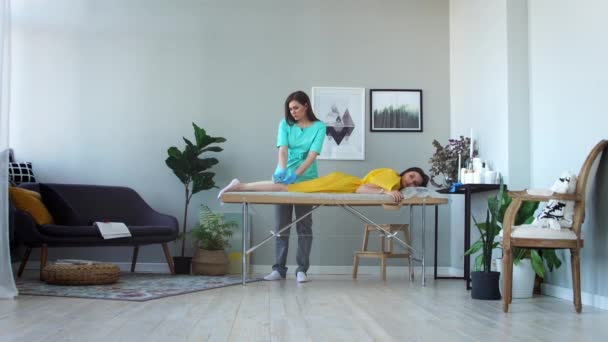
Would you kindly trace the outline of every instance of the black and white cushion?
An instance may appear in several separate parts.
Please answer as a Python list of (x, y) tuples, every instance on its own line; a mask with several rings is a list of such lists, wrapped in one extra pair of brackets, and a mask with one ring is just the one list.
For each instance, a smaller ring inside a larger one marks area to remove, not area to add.
[(21, 183), (36, 182), (36, 180), (32, 168), (32, 164), (29, 162), (9, 162), (9, 181), (17, 186)]

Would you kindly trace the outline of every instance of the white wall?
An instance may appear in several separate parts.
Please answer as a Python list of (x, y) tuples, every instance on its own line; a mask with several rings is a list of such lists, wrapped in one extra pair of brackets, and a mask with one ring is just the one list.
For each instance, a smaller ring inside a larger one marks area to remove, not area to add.
[[(608, 47), (605, 35), (608, 29), (604, 16), (608, 11), (608, 2), (587, 0), (578, 2), (541, 0), (517, 1), (462, 1), (450, 1), (451, 105), (452, 109), (451, 132), (453, 136), (467, 132), (467, 124), (473, 125), (481, 120), (483, 124), (479, 126), (481, 156), (490, 151), (505, 175), (506, 181), (512, 189), (527, 187), (548, 187), (563, 170), (578, 172), (587, 153), (598, 141), (607, 137), (608, 122), (603, 99), (608, 91)], [(608, 221), (605, 209), (599, 205), (606, 202), (608, 183), (605, 179), (607, 172), (605, 159), (598, 167), (598, 176), (589, 180), (587, 213), (584, 228), (585, 246), (582, 253), (582, 288), (584, 292), (605, 297), (608, 292), (608, 253), (605, 248), (608, 237), (605, 227)], [(571, 288), (569, 252), (558, 252), (565, 264), (546, 278), (545, 283)], [(454, 267), (461, 264), (457, 247), (462, 244), (457, 224), (462, 221), (461, 208), (452, 206), (452, 255)], [(485, 95), (483, 101), (478, 102), (473, 99), (480, 91)], [(497, 109), (488, 115), (488, 99)], [(490, 148), (485, 148), (484, 137), (489, 140)], [(477, 205), (483, 207), (483, 203), (479, 198)]]
[[(608, 91), (608, 46), (606, 42), (608, 2), (601, 0), (584, 0), (573, 2), (569, 1), (531, 0), (529, 4), (530, 79), (531, 137), (531, 165), (532, 185), (536, 187), (547, 187), (564, 170), (578, 171), (587, 153), (599, 140), (608, 138), (608, 120), (605, 97)], [(608, 240), (606, 226), (606, 179), (608, 169), (601, 167), (597, 178), (589, 181), (589, 198), (585, 224), (583, 228), (585, 243), (581, 256), (582, 290), (589, 293), (608, 296)], [(549, 276), (546, 282), (571, 288), (569, 253), (560, 253), (565, 264), (560, 269)]]
[[(102, 1), (34, 0), (14, 3), (13, 114), (10, 140), (18, 159), (32, 161), (39, 181), (123, 185), (133, 187), (156, 209), (182, 218), (184, 190), (164, 162), (168, 146), (183, 146), (182, 136), (192, 137), (191, 121), (197, 123), (212, 135), (228, 138), (216, 169), (216, 183), (221, 186), (236, 176), (249, 181), (269, 178), (276, 164), (275, 132), (283, 115), (283, 102), (288, 93), (298, 89), (310, 92), (311, 86), (340, 86), (374, 88), (421, 88), (424, 92), (424, 133), (371, 133), (366, 129), (366, 161), (319, 161), (320, 174), (339, 170), (363, 176), (369, 169), (381, 166), (403, 169), (413, 165), (427, 166), (434, 138), (447, 139), (449, 130), (448, 3), (444, 0), (422, 1), (333, 1), (235, 0), (228, 1), (112, 0)], [(324, 209), (315, 215), (315, 238), (311, 260), (313, 265), (352, 265), (352, 251), (360, 247), (363, 224), (335, 209)], [(271, 208), (259, 207), (254, 214), (254, 241), (265, 238), (274, 222)], [(199, 204), (205, 203), (217, 210), (216, 191), (203, 191), (192, 199), (189, 222), (195, 223)], [(254, 263), (272, 265), (274, 249), (271, 243), (254, 254)], [(141, 261), (163, 261), (159, 246), (142, 250)], [(367, 213), (382, 220), (404, 220), (404, 216), (371, 209)], [(111, 255), (119, 260), (130, 260), (130, 250), (121, 248)], [(439, 247), (449, 251), (448, 236), (444, 236)], [(441, 209), (441, 222), (447, 222), (447, 209)], [(223, 211), (239, 211), (240, 207), (224, 207)], [(448, 251), (439, 265), (448, 264)], [(109, 253), (99, 249), (100, 258)], [(90, 257), (88, 250), (79, 256)], [(426, 241), (432, 241), (432, 229)]]
[[(501, 172), (505, 178), (505, 182), (509, 184), (509, 157), (508, 153), (509, 141), (509, 81), (506, 1), (454, 0), (450, 2), (450, 93), (451, 107), (450, 130), (452, 138), (462, 135), (469, 137), (471, 128), (474, 130), (474, 138), (481, 158), (491, 161), (492, 168)], [(464, 196), (456, 196), (452, 197), (451, 214), (451, 245), (452, 267), (462, 268), (463, 257), (464, 205)], [(485, 218), (486, 198), (493, 193), (482, 193), (474, 196), (472, 207), (472, 215), (481, 219)], [(476, 240), (478, 235), (477, 231), (471, 219), (472, 243)]]

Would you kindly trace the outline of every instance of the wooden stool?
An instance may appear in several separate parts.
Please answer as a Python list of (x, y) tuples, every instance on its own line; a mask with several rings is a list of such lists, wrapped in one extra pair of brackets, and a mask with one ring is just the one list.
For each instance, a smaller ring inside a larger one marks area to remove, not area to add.
[[(357, 277), (359, 258), (363, 257), (368, 258), (380, 258), (381, 262), (381, 269), (382, 279), (386, 281), (386, 259), (391, 258), (407, 258), (410, 275), (410, 278), (413, 278), (413, 274), (411, 266), (411, 256), (409, 248), (406, 248), (406, 253), (393, 253), (393, 238), (388, 238), (388, 251), (385, 251), (385, 245), (386, 233), (383, 231), (372, 225), (365, 225), (364, 230), (364, 234), (362, 250), (354, 252), (353, 278)], [(407, 224), (383, 224), (379, 225), (391, 234), (399, 231), (403, 232), (404, 240), (408, 245), (411, 245), (409, 228)], [(369, 237), (369, 233), (377, 230), (381, 234), (379, 235), (381, 250), (379, 251), (367, 251)]]

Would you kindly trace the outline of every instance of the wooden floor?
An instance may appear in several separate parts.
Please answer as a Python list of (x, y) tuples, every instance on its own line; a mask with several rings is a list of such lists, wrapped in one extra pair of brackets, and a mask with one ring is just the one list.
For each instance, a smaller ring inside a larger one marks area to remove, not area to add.
[(21, 296), (14, 300), (0, 300), (0, 341), (267, 341), (488, 341), (492, 340), (551, 341), (602, 341), (608, 336), (608, 312), (584, 306), (582, 314), (576, 314), (572, 302), (543, 296), (523, 300), (514, 299), (509, 314), (503, 314), (500, 301), (486, 301), (472, 300), (462, 281), (452, 280), (429, 280), (426, 287), (422, 288), (419, 279), (414, 282), (393, 277), (382, 283), (377, 277), (363, 276), (354, 282), (349, 276), (311, 276), (311, 282), (297, 285), (294, 279), (272, 282), (260, 282), (205, 291), (144, 302), (136, 302), (29, 296)]

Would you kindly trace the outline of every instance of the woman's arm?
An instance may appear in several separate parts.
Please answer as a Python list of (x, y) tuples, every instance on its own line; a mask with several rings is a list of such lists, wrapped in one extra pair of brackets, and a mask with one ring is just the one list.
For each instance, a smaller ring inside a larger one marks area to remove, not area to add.
[(391, 191), (387, 191), (380, 187), (376, 185), (372, 184), (362, 184), (357, 188), (355, 192), (357, 193), (366, 194), (387, 194), (392, 196), (395, 202), (401, 202), (403, 199), (403, 195), (400, 191), (396, 190)]
[(284, 169), (286, 168), (288, 156), (288, 147), (285, 145), (279, 147), (278, 158), (278, 166)]
[(303, 174), (314, 161), (318, 155), (318, 153), (314, 151), (309, 151), (309, 152), (306, 158), (302, 163), (295, 171), (296, 175), (299, 176)]

